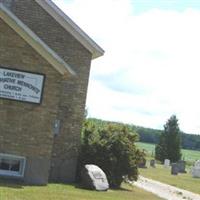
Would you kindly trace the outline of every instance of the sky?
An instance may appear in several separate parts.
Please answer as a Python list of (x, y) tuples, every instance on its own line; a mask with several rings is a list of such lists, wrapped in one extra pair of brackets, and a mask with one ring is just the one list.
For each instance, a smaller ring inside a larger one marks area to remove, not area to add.
[(175, 114), (179, 121), (179, 126), (181, 130), (187, 133), (200, 134), (200, 24), (200, 0), (83, 0), (53, 0), (69, 17), (105, 50), (105, 55), (92, 61), (88, 91), (86, 104), (88, 112), (88, 116), (106, 120), (128, 123), (152, 128), (161, 129), (171, 115)]

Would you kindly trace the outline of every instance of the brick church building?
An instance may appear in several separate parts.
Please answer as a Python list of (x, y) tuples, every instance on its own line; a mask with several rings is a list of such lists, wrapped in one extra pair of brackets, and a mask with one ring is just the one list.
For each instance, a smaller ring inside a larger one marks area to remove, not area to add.
[(103, 55), (104, 51), (84, 32), (50, 0), (0, 0), (0, 177), (23, 180), (26, 184), (38, 184), (43, 185), (48, 183), (48, 181), (63, 182), (73, 182), (75, 178), (78, 151), (80, 143), (80, 133), (84, 112), (91, 60), (99, 57)]

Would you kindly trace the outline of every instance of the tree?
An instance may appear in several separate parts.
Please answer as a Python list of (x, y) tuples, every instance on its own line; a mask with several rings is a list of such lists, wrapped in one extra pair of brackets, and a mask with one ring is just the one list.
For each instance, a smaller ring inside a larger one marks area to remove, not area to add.
[(160, 137), (160, 139), (158, 145), (156, 145), (155, 152), (155, 158), (163, 162), (165, 158), (166, 159), (168, 159), (172, 162), (175, 162), (181, 159), (181, 134), (178, 123), (178, 120), (175, 115), (172, 115), (168, 120), (164, 126), (164, 130)]
[(115, 124), (110, 124), (99, 128), (96, 124), (86, 120), (83, 127), (82, 136), (82, 146), (80, 156), (80, 165), (82, 166), (86, 164), (95, 164), (99, 166), (106, 173), (110, 186), (116, 188), (120, 187), (121, 184), (125, 177), (132, 181), (137, 180), (138, 174), (138, 170), (137, 168), (138, 164), (142, 158), (142, 152), (136, 148), (135, 144), (134, 144), (137, 139), (137, 135), (134, 133), (130, 133), (127, 127)]
[(160, 135), (159, 143), (156, 145), (155, 150), (155, 157), (156, 159), (161, 161), (162, 163), (166, 157), (167, 159), (167, 149), (166, 144), (165, 135), (164, 133)]

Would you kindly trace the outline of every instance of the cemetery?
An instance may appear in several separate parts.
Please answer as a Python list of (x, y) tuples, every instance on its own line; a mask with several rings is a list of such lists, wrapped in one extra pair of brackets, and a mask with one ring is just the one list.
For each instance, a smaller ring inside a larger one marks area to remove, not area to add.
[[(199, 165), (198, 167), (199, 162), (197, 161), (195, 166), (195, 162), (194, 165), (189, 167), (184, 165), (180, 167), (180, 164), (176, 163), (172, 163), (170, 166), (166, 167), (166, 166), (159, 163), (156, 163), (156, 168), (151, 167), (149, 161), (147, 161), (147, 168), (141, 168), (139, 169), (140, 173), (141, 176), (155, 180), (180, 188), (193, 192), (197, 194), (200, 194), (200, 189), (199, 191), (200, 186), (199, 169)], [(186, 168), (183, 170), (184, 166)]]
[[(152, 167), (151, 164), (152, 160), (154, 160), (152, 154), (153, 156), (153, 151), (155, 150), (155, 146), (151, 144), (143, 143), (139, 143), (140, 148), (146, 151), (146, 158), (147, 160), (146, 164), (147, 168), (140, 168), (139, 170), (142, 177), (148, 178), (152, 180), (158, 181), (162, 183), (166, 184), (170, 186), (174, 186), (181, 189), (195, 193), (200, 195), (200, 189), (199, 191), (200, 186), (199, 169), (199, 164), (200, 152), (198, 151), (194, 151), (182, 149), (182, 152), (184, 160), (180, 160), (176, 162), (172, 162), (168, 159), (164, 159), (163, 164), (157, 160), (155, 164), (156, 168)], [(139, 186), (143, 187), (144, 182), (139, 181)], [(199, 195), (197, 197), (192, 199), (200, 199)], [(171, 190), (175, 190), (175, 188), (171, 188)], [(163, 192), (161, 189), (161, 197)], [(184, 191), (180, 191), (181, 194)], [(154, 184), (150, 182), (149, 184)], [(167, 191), (164, 193), (167, 194)], [(168, 186), (165, 187), (168, 188)], [(137, 181), (136, 184), (137, 186)], [(193, 195), (192, 193), (191, 196)]]

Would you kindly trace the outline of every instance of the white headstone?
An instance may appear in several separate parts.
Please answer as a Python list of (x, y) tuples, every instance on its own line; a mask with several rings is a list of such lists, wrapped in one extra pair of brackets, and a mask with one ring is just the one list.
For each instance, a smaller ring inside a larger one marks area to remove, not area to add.
[(198, 160), (196, 161), (194, 166), (198, 168), (200, 168), (200, 160)]
[(164, 162), (164, 167), (166, 167), (166, 168), (170, 167), (170, 160), (169, 159), (165, 159)]
[(104, 191), (109, 189), (109, 186), (106, 175), (103, 171), (103, 170), (98, 167), (98, 166), (90, 164), (86, 165), (85, 165), (81, 172), (81, 177), (84, 188), (85, 187), (89, 189), (94, 189), (98, 191)]
[(199, 160), (197, 161), (196, 161), (194, 166), (191, 171), (192, 171), (192, 177), (196, 178), (200, 178), (200, 160)]

